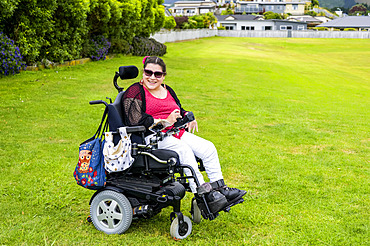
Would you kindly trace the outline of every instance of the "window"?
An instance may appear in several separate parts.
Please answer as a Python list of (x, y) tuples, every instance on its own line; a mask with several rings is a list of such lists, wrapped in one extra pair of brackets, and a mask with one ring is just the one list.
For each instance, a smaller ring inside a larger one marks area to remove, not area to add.
[(247, 28), (245, 26), (241, 26), (241, 30), (245, 30)]
[(298, 10), (298, 5), (297, 4), (293, 4), (292, 7), (293, 10)]
[(286, 30), (287, 28), (287, 26), (283, 25), (281, 27), (280, 25), (280, 30)]
[(304, 26), (303, 25), (299, 25), (297, 28), (297, 30), (304, 30)]
[(232, 26), (225, 26), (225, 29), (228, 30), (234, 30), (234, 27)]
[(255, 30), (255, 27), (253, 26), (248, 26), (244, 27), (247, 28), (244, 30)]
[(266, 11), (273, 11), (274, 10), (274, 6), (270, 5), (267, 5), (266, 7)]
[(272, 26), (264, 26), (264, 30), (272, 30)]
[(291, 26), (287, 26), (287, 30), (292, 30), (294, 28)]

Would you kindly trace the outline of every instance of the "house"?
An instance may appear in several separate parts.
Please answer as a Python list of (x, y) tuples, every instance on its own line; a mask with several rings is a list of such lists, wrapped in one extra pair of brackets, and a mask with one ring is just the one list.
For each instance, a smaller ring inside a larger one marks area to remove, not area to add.
[(338, 18), (328, 22), (318, 25), (318, 27), (326, 27), (332, 30), (334, 29), (338, 29), (343, 30), (347, 28), (355, 28), (355, 29), (360, 31), (362, 30), (366, 30), (370, 31), (370, 16), (345, 16), (347, 17)]
[(309, 15), (304, 15), (302, 16), (290, 16), (286, 19), (292, 21), (298, 21), (307, 23), (307, 27), (314, 27), (318, 25), (323, 23), (324, 22), (315, 17), (313, 17)]
[(238, 30), (242, 31), (253, 30), (267, 30), (265, 31), (272, 30), (307, 30), (307, 23), (299, 21), (293, 21), (272, 19), (266, 20), (261, 16), (247, 15), (216, 15), (217, 21), (217, 27), (223, 26), (227, 30)]
[(319, 24), (325, 23), (332, 20), (332, 19), (325, 16), (315, 16), (314, 18), (319, 20), (322, 22)]
[(172, 15), (177, 16), (190, 16), (202, 14), (206, 14), (206, 13), (210, 12), (214, 13), (216, 9), (216, 3), (210, 0), (205, 0), (201, 1), (179, 1), (175, 2), (173, 7), (170, 8), (171, 12), (172, 10)]
[(285, 14), (298, 15), (303, 15), (304, 13), (306, 1), (304, 0), (238, 0), (236, 6), (235, 10), (235, 14), (240, 14), (244, 13), (248, 14), (257, 13), (262, 13), (266, 12), (271, 11), (275, 13)]

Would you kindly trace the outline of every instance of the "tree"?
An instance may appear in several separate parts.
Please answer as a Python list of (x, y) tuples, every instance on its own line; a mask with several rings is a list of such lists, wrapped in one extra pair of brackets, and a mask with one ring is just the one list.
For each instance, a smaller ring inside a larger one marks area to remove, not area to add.
[(311, 5), (314, 6), (319, 6), (319, 1), (317, 0), (311, 0)]
[(169, 30), (172, 29), (176, 27), (176, 22), (173, 16), (167, 16), (169, 17), (165, 17), (164, 26), (162, 27)]
[(265, 18), (266, 19), (282, 19), (281, 15), (277, 13), (275, 13), (271, 11), (268, 11), (264, 13), (263, 14)]
[(221, 14), (222, 15), (233, 15), (234, 13), (231, 8), (229, 8), (227, 9), (222, 11)]
[(366, 15), (367, 11), (367, 8), (362, 4), (356, 4), (358, 5), (354, 5), (351, 9), (350, 7), (349, 14), (350, 15), (358, 15), (356, 14)]
[(312, 16), (317, 16), (317, 13), (314, 11), (307, 11), (305, 14)]

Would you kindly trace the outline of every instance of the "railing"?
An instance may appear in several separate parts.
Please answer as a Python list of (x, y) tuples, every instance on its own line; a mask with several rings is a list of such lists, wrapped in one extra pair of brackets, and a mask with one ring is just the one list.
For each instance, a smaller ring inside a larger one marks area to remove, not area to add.
[(257, 8), (253, 7), (238, 7), (236, 8), (235, 9), (235, 13), (258, 13), (265, 12), (265, 9), (261, 7)]

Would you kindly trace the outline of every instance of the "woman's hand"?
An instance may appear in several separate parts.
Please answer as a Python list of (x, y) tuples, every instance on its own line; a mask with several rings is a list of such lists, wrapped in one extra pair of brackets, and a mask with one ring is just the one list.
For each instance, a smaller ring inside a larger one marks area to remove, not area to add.
[(172, 125), (177, 121), (177, 118), (182, 118), (180, 112), (180, 110), (179, 109), (175, 109), (175, 110), (171, 112), (171, 113), (167, 118), (166, 120)]
[(197, 121), (195, 120), (193, 121), (188, 123), (188, 129), (187, 127), (188, 132), (194, 133), (195, 131), (198, 132), (198, 128)]

